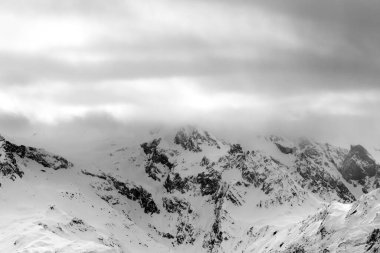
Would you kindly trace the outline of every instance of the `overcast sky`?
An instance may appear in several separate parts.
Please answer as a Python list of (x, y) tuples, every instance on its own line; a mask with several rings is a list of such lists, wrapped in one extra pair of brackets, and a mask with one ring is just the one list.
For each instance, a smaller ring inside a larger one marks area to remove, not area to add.
[(269, 132), (308, 136), (342, 145), (361, 142), (371, 147), (380, 146), (380, 2), (373, 0), (319, 0), (230, 1), (226, 0), (137, 0), (133, 1), (111, 0), (0, 0), (0, 130), (3, 135), (28, 139), (75, 141), (80, 141), (77, 136), (89, 139), (131, 133), (133, 129), (138, 129), (159, 123), (164, 124), (192, 123), (238, 139), (246, 139), (247, 133)]

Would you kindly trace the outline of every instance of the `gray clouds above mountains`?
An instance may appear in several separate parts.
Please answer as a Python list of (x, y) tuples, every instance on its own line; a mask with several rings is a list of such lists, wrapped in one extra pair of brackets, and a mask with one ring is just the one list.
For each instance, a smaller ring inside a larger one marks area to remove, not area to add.
[[(2, 38), (1, 65), (6, 67), (1, 74), (3, 82), (15, 83), (48, 80), (91, 82), (98, 80), (187, 76), (193, 77), (238, 74), (245, 76), (249, 81), (261, 78), (264, 86), (266, 79), (288, 77), (286, 81), (296, 87), (311, 86), (310, 89), (321, 87), (339, 89), (349, 87), (357, 89), (364, 87), (378, 88), (379, 67), (380, 22), (378, 16), (380, 12), (379, 4), (374, 1), (273, 1), (191, 1), (147, 1), (143, 3), (136, 1), (114, 1), (106, 4), (102, 1), (66, 1), (54, 4), (50, 1), (17, 1), (2, 1), (3, 21), (16, 21), (14, 27), (5, 29), (11, 36)], [(271, 85), (280, 87), (285, 85), (276, 80)], [(9, 22), (3, 22), (2, 28), (9, 27)], [(19, 45), (16, 39), (25, 39)], [(322, 80), (315, 84), (313, 79)], [(30, 28), (35, 34), (27, 32)], [(237, 82), (235, 86), (244, 85)]]
[[(249, 1), (245, 0), (232, 1), (220, 0), (201, 1), (169, 0), (127, 1), (74, 0), (60, 1), (38, 0), (5, 0), (0, 2), (0, 94), (2, 115), (0, 122), (3, 129), (9, 128), (6, 124), (56, 127), (60, 124), (82, 125), (81, 120), (108, 129), (115, 127), (114, 123), (126, 125), (136, 122), (199, 122), (211, 127), (229, 122), (231, 129), (244, 125), (258, 130), (272, 129), (281, 124), (290, 132), (293, 127), (323, 137), (328, 130), (342, 139), (357, 132), (366, 132), (366, 140), (373, 134), (380, 139), (380, 130), (375, 133), (380, 121), (377, 111), (380, 106), (380, 3), (368, 0), (361, 1), (347, 0), (322, 1), (300, 0)], [(99, 121), (93, 121), (94, 115), (103, 115)], [(111, 123), (101, 125), (102, 119)]]

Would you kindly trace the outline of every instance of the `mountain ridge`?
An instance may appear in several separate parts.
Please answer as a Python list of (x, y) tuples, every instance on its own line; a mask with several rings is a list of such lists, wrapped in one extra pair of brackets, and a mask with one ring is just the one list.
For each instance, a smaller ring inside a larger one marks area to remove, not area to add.
[[(363, 185), (357, 180), (346, 180), (345, 165), (354, 156), (356, 167), (348, 166), (349, 170), (358, 169), (366, 171), (364, 166), (373, 164), (368, 152), (354, 146), (349, 150), (305, 139), (293, 141), (274, 135), (265, 137), (258, 142), (263, 149), (247, 149), (236, 143), (230, 144), (205, 131), (192, 127), (182, 127), (178, 131), (165, 136), (157, 130), (146, 141), (134, 146), (112, 146), (90, 163), (97, 165), (81, 164), (75, 165), (63, 158), (38, 149), (10, 144), (3, 137), (1, 149), (6, 154), (12, 154), (22, 176), (17, 174), (0, 189), (1, 196), (9, 202), (15, 201), (5, 194), (21, 196), (16, 186), (21, 186), (44, 203), (34, 207), (48, 213), (57, 211), (67, 213), (66, 226), (52, 220), (46, 227), (46, 218), (36, 216), (34, 224), (41, 227), (43, 235), (49, 238), (59, 234), (54, 240), (69, 243), (60, 248), (48, 243), (47, 248), (69, 252), (78, 246), (78, 253), (99, 246), (99, 252), (195, 252), (289, 252), (296, 247), (308, 249), (309, 244), (299, 239), (303, 232), (292, 232), (296, 236), (292, 243), (283, 243), (281, 247), (271, 239), (275, 235), (289, 235), (282, 231), (301, 222), (312, 223), (307, 215), (314, 215), (333, 203), (350, 206), (361, 201), (360, 195), (365, 192), (371, 192), (377, 188), (378, 173), (366, 173)], [(74, 237), (70, 229), (86, 240), (81, 244), (72, 244)], [(42, 251), (44, 243), (41, 238), (35, 241), (29, 243)], [(21, 244), (7, 245), (7, 249), (20, 250)], [(48, 189), (52, 196), (46, 194), (40, 187)], [(377, 238), (376, 232), (368, 238)], [(45, 171), (45, 165), (53, 169)], [(379, 247), (374, 243), (371, 250)], [(362, 151), (357, 155), (355, 149)], [(359, 163), (361, 159), (368, 163)], [(45, 164), (40, 157), (50, 164)], [(24, 214), (17, 209), (16, 213)], [(59, 232), (61, 227), (65, 232)], [(3, 181), (7, 178), (4, 174)]]

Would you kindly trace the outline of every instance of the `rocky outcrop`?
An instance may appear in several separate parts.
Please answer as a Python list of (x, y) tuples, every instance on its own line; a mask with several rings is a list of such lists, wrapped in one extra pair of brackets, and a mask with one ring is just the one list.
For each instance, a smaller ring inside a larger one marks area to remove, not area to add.
[(178, 245), (183, 244), (193, 244), (195, 241), (195, 230), (194, 226), (190, 223), (185, 221), (180, 221), (178, 225), (177, 226), (176, 238), (176, 242)]
[(296, 152), (297, 148), (289, 141), (281, 137), (273, 135), (271, 135), (265, 138), (276, 145), (276, 146), (282, 153), (287, 154), (293, 154)]
[[(148, 176), (157, 181), (161, 181), (162, 177), (164, 177), (166, 172), (170, 171), (174, 166), (169, 160), (168, 156), (164, 153), (164, 151), (158, 148), (159, 145), (161, 141), (160, 137), (159, 139), (155, 139), (151, 142), (149, 143), (145, 143), (141, 144), (141, 147), (147, 157), (146, 165), (145, 166), (145, 171), (148, 175)], [(167, 170), (165, 171), (162, 170)]]
[[(337, 174), (338, 173), (339, 164), (341, 164), (344, 154), (339, 148), (335, 148), (330, 145), (315, 143), (306, 139), (301, 139), (299, 146), (299, 150), (296, 154), (295, 166), (297, 173), (301, 176), (301, 180), (297, 182), (303, 187), (310, 190), (313, 193), (327, 200), (337, 200), (345, 202), (351, 202), (355, 200), (355, 196), (348, 189)], [(338, 172), (333, 174), (334, 171)]]
[(205, 167), (209, 165), (210, 164), (210, 160), (205, 156), (204, 156), (201, 161), (200, 164), (200, 166)]
[(195, 128), (191, 127), (186, 127), (188, 128), (181, 128), (176, 134), (174, 139), (174, 143), (178, 145), (182, 146), (183, 149), (188, 150), (194, 152), (202, 152), (202, 150), (201, 145), (214, 146), (218, 148), (219, 149), (220, 147), (217, 141), (213, 138), (211, 136), (207, 131), (201, 131)]
[(379, 228), (375, 228), (377, 229), (374, 229), (368, 237), (368, 238), (366, 242), (366, 251), (369, 252), (380, 252), (380, 230)]
[(280, 151), (285, 154), (291, 154), (295, 153), (296, 149), (293, 147), (288, 147), (284, 146), (279, 143), (275, 143), (275, 144)]
[[(153, 199), (151, 194), (141, 186), (136, 185), (126, 182), (122, 182), (113, 177), (109, 175), (103, 174), (105, 173), (99, 175), (91, 173), (87, 171), (82, 171), (83, 174), (101, 179), (101, 180), (105, 180), (108, 184), (102, 186), (103, 190), (108, 191), (113, 190), (111, 189), (116, 189), (118, 193), (127, 198), (134, 201), (138, 202), (141, 207), (143, 208), (145, 213), (149, 214), (160, 213), (160, 211)], [(111, 198), (106, 197), (108, 196), (102, 196), (104, 200), (108, 202)]]
[(220, 252), (218, 251), (220, 247), (220, 246), (224, 239), (222, 228), (223, 212), (224, 212), (223, 208), (223, 204), (226, 198), (226, 195), (228, 191), (228, 185), (224, 184), (219, 187), (217, 192), (215, 193), (213, 197), (214, 203), (214, 221), (212, 225), (211, 230), (207, 235), (206, 233), (205, 239), (203, 243), (203, 247), (207, 249), (207, 251), (211, 253), (214, 252)]
[(219, 172), (215, 171), (211, 171), (209, 172), (203, 172), (197, 175), (196, 179), (196, 183), (200, 185), (200, 189), (202, 196), (215, 194), (218, 190), (220, 186), (221, 179), (221, 175)]
[(230, 150), (227, 152), (231, 155), (242, 154), (243, 152), (243, 150), (240, 144), (233, 144), (231, 145), (230, 146)]
[(55, 170), (62, 169), (67, 169), (73, 166), (73, 164), (62, 157), (48, 153), (42, 149), (38, 149), (31, 147), (30, 147), (26, 149), (25, 157), (26, 157), (44, 166), (45, 167), (51, 168)]
[(189, 213), (192, 213), (192, 210), (189, 203), (186, 201), (182, 199), (180, 199), (176, 197), (171, 198), (167, 197), (163, 197), (163, 205), (166, 210), (170, 213), (178, 213), (180, 214), (186, 211)]
[(366, 149), (360, 145), (352, 146), (344, 161), (341, 170), (341, 172), (344, 178), (349, 181), (352, 180), (356, 180), (363, 185), (366, 177), (373, 177), (379, 174), (380, 169), (379, 165), (376, 164), (375, 160), (371, 157)]
[[(309, 188), (312, 192), (316, 194), (333, 193), (335, 192), (339, 198), (346, 202), (351, 202), (355, 200), (355, 198), (345, 185), (337, 178), (333, 177), (320, 166), (318, 164), (318, 160), (309, 161), (311, 159), (315, 159), (318, 155), (315, 151), (315, 149), (311, 155), (311, 149), (306, 149), (305, 153), (301, 153), (296, 161), (297, 171), (303, 179), (300, 183), (303, 186)], [(317, 161), (317, 163), (314, 162)]]
[(163, 186), (165, 186), (164, 187), (168, 193), (172, 193), (176, 190), (182, 193), (184, 193), (190, 190), (192, 177), (191, 179), (187, 177), (183, 178), (177, 173), (173, 173), (175, 174), (169, 174), (166, 179)]
[(43, 166), (43, 167), (50, 168), (55, 170), (62, 169), (67, 169), (73, 166), (73, 164), (64, 158), (47, 152), (45, 150), (32, 147), (27, 147), (23, 145), (17, 145), (10, 142), (6, 140), (0, 136), (0, 170), (3, 176), (10, 176), (10, 178), (14, 180), (17, 176), (22, 177), (24, 172), (20, 168), (16, 158), (27, 160), (31, 160)]
[(3, 138), (0, 135), (0, 166), (0, 170), (3, 176), (9, 176), (12, 180), (16, 180), (16, 176), (22, 177), (24, 173), (21, 171), (16, 160), (15, 156), (19, 153), (23, 156), (25, 152), (25, 148), (20, 150), (17, 149), (12, 145)]

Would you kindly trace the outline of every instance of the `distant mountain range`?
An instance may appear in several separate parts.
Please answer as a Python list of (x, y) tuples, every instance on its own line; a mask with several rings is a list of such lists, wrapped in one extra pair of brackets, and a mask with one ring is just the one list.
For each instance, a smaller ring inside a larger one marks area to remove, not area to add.
[(155, 131), (146, 135), (145, 141), (137, 145), (110, 146), (91, 157), (83, 157), (85, 163), (77, 164), (43, 150), (14, 144), (0, 137), (0, 168), (1, 174), (0, 203), (4, 208), (0, 208), (0, 252), (217, 252), (379, 252), (380, 246), (380, 166), (362, 145), (352, 145), (349, 150), (305, 138), (291, 140), (275, 135), (258, 137), (254, 140), (256, 149), (248, 150), (238, 143), (228, 143), (206, 131), (187, 125), (173, 132)]

